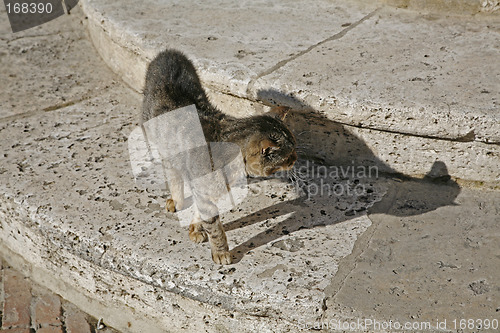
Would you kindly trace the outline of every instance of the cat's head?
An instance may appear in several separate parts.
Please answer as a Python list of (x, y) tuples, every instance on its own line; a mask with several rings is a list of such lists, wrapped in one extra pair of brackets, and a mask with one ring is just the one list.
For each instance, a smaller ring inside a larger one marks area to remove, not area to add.
[(265, 115), (250, 118), (247, 130), (249, 130), (248, 135), (243, 153), (245, 162), (246, 171), (248, 175), (253, 177), (268, 176), (277, 171), (284, 171), (290, 169), (297, 159), (297, 154), (295, 150), (296, 141), (294, 136), (281, 120), (271, 116)]

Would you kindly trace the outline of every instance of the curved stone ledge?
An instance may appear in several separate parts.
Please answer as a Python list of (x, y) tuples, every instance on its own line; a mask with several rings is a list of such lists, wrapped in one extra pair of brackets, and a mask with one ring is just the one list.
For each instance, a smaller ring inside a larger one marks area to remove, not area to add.
[(20, 221), (29, 222), (24, 218), (19, 217), (31, 215), (16, 203), (3, 198), (0, 202), (2, 208), (0, 213), (1, 223), (0, 253), (7, 259), (10, 265), (22, 271), (36, 282), (50, 289), (96, 318), (102, 319), (105, 324), (124, 332), (145, 332), (158, 333), (184, 331), (195, 331), (218, 332), (222, 330), (231, 331), (235, 329), (241, 332), (253, 332), (253, 327), (259, 327), (264, 331), (287, 331), (297, 326), (282, 319), (250, 316), (244, 313), (226, 310), (176, 294), (95, 264), (67, 250), (62, 250), (48, 238), (32, 226), (26, 225)]

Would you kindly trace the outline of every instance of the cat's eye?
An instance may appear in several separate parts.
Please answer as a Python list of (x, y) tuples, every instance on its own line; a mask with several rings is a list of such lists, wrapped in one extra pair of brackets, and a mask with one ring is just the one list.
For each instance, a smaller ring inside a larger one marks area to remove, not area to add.
[(271, 146), (262, 150), (262, 154), (266, 157), (271, 158), (275, 156), (277, 148), (273, 146)]

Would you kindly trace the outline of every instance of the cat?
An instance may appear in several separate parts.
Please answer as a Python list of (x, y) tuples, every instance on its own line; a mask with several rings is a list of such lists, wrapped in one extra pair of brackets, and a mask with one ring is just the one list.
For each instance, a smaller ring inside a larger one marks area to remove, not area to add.
[[(244, 160), (246, 176), (255, 177), (266, 177), (278, 171), (285, 171), (292, 168), (297, 158), (295, 137), (283, 122), (284, 109), (277, 106), (271, 113), (281, 113), (281, 118), (266, 114), (239, 119), (223, 113), (211, 104), (202, 86), (194, 65), (184, 54), (176, 50), (168, 49), (159, 53), (148, 66), (146, 74), (141, 122), (142, 124), (167, 112), (194, 104), (196, 108), (206, 142), (229, 142), (238, 145)], [(232, 260), (224, 230), (220, 220), (217, 208), (209, 194), (194, 191), (193, 196), (196, 202), (197, 212), (189, 227), (189, 238), (198, 244), (209, 239), (213, 261), (218, 264), (230, 264)], [(184, 182), (181, 170), (174, 168), (167, 168), (171, 198), (166, 201), (166, 209), (171, 212), (184, 209)]]

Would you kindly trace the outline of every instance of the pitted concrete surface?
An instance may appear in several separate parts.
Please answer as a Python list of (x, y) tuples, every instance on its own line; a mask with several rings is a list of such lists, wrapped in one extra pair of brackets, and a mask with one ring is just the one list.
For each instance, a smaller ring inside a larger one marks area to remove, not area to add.
[[(142, 90), (146, 64), (160, 51), (167, 47), (177, 48), (189, 54), (200, 69), (200, 74), (205, 82), (216, 91), (227, 93), (246, 98), (250, 81), (254, 80), (264, 71), (274, 66), (277, 61), (295, 54), (300, 50), (322, 41), (344, 30), (343, 24), (359, 21), (376, 9), (375, 5), (366, 5), (358, 2), (326, 1), (316, 1), (313, 11), (306, 10), (304, 2), (286, 3), (274, 3), (246, 1), (236, 3), (229, 1), (221, 1), (200, 3), (193, 1), (176, 2), (160, 1), (143, 2), (138, 8), (136, 1), (129, 1), (113, 4), (102, 1), (83, 1), (82, 6), (90, 22), (91, 34), (99, 51), (110, 66), (124, 77), (125, 81), (138, 91)], [(101, 34), (93, 22), (98, 22), (99, 28), (106, 30), (106, 35)], [(129, 63), (128, 53), (136, 53)], [(112, 45), (107, 42), (100, 38), (109, 38)], [(325, 15), (317, 15), (321, 11)], [(130, 15), (132, 10), (136, 15)]]
[(329, 119), (356, 126), (419, 136), (440, 138), (458, 141), (475, 141), (500, 144), (500, 101), (500, 68), (495, 60), (499, 52), (500, 38), (500, 20), (463, 18), (455, 19), (447, 17), (423, 16), (416, 19), (414, 13), (387, 8), (382, 9), (340, 38), (326, 42), (258, 80), (254, 86), (256, 93), (264, 96), (269, 91), (282, 92), (306, 103), (317, 111), (328, 114)]
[[(218, 266), (211, 261), (207, 244), (190, 243), (186, 230), (163, 208), (167, 192), (153, 194), (135, 185), (128, 157), (127, 137), (135, 127), (142, 97), (120, 82), (103, 64), (85, 35), (83, 15), (76, 8), (71, 14), (38, 28), (14, 35), (3, 24), (1, 40), (5, 47), (1, 73), (12, 73), (1, 99), (0, 142), (2, 161), (0, 168), (0, 251), (26, 269), (35, 281), (51, 289), (111, 326), (125, 332), (205, 331), (212, 332), (277, 332), (300, 331), (340, 320), (365, 319), (406, 321), (434, 319), (444, 321), (447, 309), (458, 318), (492, 319), (498, 313), (499, 281), (495, 270), (500, 252), (497, 229), (499, 217), (497, 192), (463, 189), (446, 176), (446, 165), (439, 161), (429, 167), (427, 179), (385, 177), (370, 159), (346, 157), (350, 155), (373, 156), (369, 147), (346, 126), (294, 112), (288, 120), (298, 138), (301, 156), (294, 176), (251, 181), (248, 201), (222, 217), (236, 261), (232, 266)], [(327, 165), (307, 159), (313, 134), (328, 147), (335, 148), (344, 155), (338, 164)], [(9, 90), (21, 99), (20, 107), (10, 98)], [(339, 135), (339, 141), (331, 140), (331, 132)], [(21, 42), (28, 51), (19, 52)], [(13, 62), (18, 69), (9, 68)]]
[[(500, 115), (499, 111), (500, 68), (497, 64), (500, 41), (500, 17), (492, 5), (477, 2), (475, 14), (439, 11), (435, 13), (403, 9), (406, 5), (414, 9), (414, 3), (398, 2), (395, 7), (376, 1), (321, 1), (312, 6), (306, 2), (279, 1), (272, 4), (257, 2), (208, 2), (201, 5), (195, 2), (149, 1), (138, 6), (133, 1), (114, 3), (98, 0), (84, 0), (82, 6), (89, 19), (89, 31), (96, 48), (109, 66), (137, 91), (142, 90), (146, 65), (157, 53), (167, 47), (181, 49), (193, 60), (206, 86), (216, 93), (215, 99), (232, 100), (224, 112), (239, 115), (265, 111), (265, 107), (276, 103), (292, 107), (297, 112), (313, 113), (329, 121), (346, 125), (349, 132), (363, 140), (374, 154), (364, 157), (384, 168), (383, 163), (395, 171), (413, 175), (425, 175), (436, 160), (443, 161), (452, 176), (463, 179), (499, 183), (500, 174), (496, 166), (500, 164)], [(337, 155), (321, 148), (322, 141), (311, 141), (309, 152), (317, 158), (326, 158), (327, 163), (336, 163)], [(425, 2), (431, 7), (434, 2)]]
[[(419, 186), (406, 182), (398, 184), (398, 195), (383, 214), (371, 214), (370, 218), (375, 226), (366, 247), (343, 282), (335, 288), (335, 296), (328, 299), (327, 306), (333, 309), (326, 317), (333, 318), (330, 313), (350, 314), (351, 320), (357, 320), (361, 315), (378, 320), (419, 323), (447, 322), (446, 329), (459, 332), (460, 327), (452, 324), (470, 320), (499, 319), (500, 303), (500, 278), (497, 271), (500, 266), (500, 252), (498, 227), (500, 223), (500, 193), (496, 192), (463, 189), (454, 201), (454, 205), (444, 205), (426, 213), (422, 200), (426, 196), (431, 196), (434, 203), (450, 201), (453, 190), (443, 191), (443, 186), (433, 185)], [(495, 332), (499, 329), (482, 327), (487, 332)], [(476, 331), (467, 327), (464, 332)], [(427, 331), (423, 329), (414, 331)]]
[[(33, 112), (48, 111), (70, 105), (89, 98), (108, 89), (112, 89), (118, 78), (110, 73), (105, 65), (95, 57), (95, 52), (87, 52), (94, 49), (84, 30), (85, 28), (79, 17), (75, 17), (75, 22), (67, 26), (62, 26), (59, 20), (52, 21), (40, 26), (15, 34), (11, 33), (4, 6), (0, 10), (1, 15), (5, 16), (0, 23), (0, 27), (2, 34), (0, 38), (0, 57), (2, 85), (0, 92), (1, 117), (28, 115)], [(82, 69), (83, 64), (90, 64)], [(80, 48), (73, 47), (76, 43)], [(94, 80), (99, 76), (101, 80)]]

